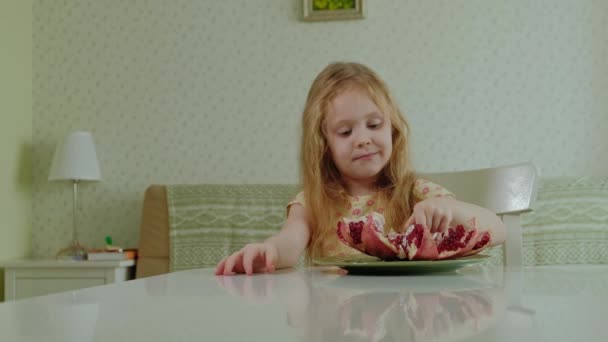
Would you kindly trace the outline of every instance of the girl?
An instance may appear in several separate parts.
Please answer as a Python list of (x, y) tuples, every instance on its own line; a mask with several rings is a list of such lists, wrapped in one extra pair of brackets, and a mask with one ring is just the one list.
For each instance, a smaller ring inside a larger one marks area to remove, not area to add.
[(410, 166), (408, 149), (409, 127), (384, 82), (369, 68), (361, 64), (340, 62), (328, 65), (315, 79), (309, 91), (302, 118), (301, 167), (300, 173), (303, 191), (287, 206), (287, 220), (279, 233), (263, 242), (247, 244), (239, 251), (225, 258), (217, 265), (216, 274), (225, 275), (240, 273), (272, 272), (276, 269), (295, 266), (304, 250), (308, 263), (314, 258), (335, 255), (361, 253), (337, 241), (336, 224), (343, 217), (358, 217), (373, 211), (383, 214), (386, 220), (386, 229), (400, 231), (414, 223), (421, 224), (432, 233), (460, 224), (470, 228), (470, 222), (476, 222), (478, 230), (487, 230), (491, 237), (491, 245), (502, 243), (505, 237), (504, 225), (495, 214), (484, 208), (456, 200), (450, 192), (440, 186), (417, 178)]

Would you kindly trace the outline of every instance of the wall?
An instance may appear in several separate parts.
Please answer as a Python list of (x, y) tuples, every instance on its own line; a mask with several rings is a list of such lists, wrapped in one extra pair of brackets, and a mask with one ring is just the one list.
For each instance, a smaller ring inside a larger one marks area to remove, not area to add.
[(352, 60), (366, 63), (386, 79), (413, 126), (412, 149), (417, 170), (438, 171), (475, 168), (531, 160), (538, 164), (544, 175), (607, 175), (608, 75), (607, 2), (597, 1), (405, 1), (397, 0), (367, 1), (367, 19), (352, 21), (311, 23), (299, 21), (300, 1), (69, 1), (35, 1), (33, 13), (34, 129), (34, 250), (37, 255), (50, 255), (69, 242), (71, 223), (71, 189), (68, 183), (46, 181), (55, 144), (71, 129), (90, 129), (95, 136), (104, 181), (81, 186), (81, 235), (83, 243), (99, 247), (108, 233), (122, 246), (136, 246), (143, 191), (151, 183), (289, 183), (297, 181), (298, 124), (308, 88), (315, 75), (331, 60)]
[[(32, 146), (32, 68), (31, 64), (32, 32), (32, 20), (31, 1), (10, 0), (0, 2), (0, 61), (0, 133), (0, 213), (2, 218), (0, 226), (0, 260), (26, 257), (31, 253), (32, 197), (31, 154)], [(0, 301), (3, 297), (3, 272), (0, 268)]]

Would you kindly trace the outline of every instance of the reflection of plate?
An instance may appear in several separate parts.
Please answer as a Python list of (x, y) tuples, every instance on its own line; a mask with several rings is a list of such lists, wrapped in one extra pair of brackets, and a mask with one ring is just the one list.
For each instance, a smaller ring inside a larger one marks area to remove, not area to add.
[(483, 276), (470, 276), (458, 274), (457, 275), (441, 273), (436, 273), (417, 277), (409, 277), (406, 281), (401, 277), (385, 277), (380, 281), (375, 277), (359, 277), (355, 280), (351, 277), (343, 276), (320, 285), (326, 288), (333, 288), (360, 291), (368, 293), (385, 292), (435, 293), (445, 291), (482, 290), (501, 287), (498, 283), (492, 280), (483, 279)]
[(461, 258), (439, 260), (396, 261), (383, 261), (377, 258), (368, 256), (336, 257), (330, 257), (314, 259), (314, 263), (321, 266), (336, 266), (341, 268), (347, 270), (349, 274), (420, 274), (453, 271), (464, 266), (480, 262), (489, 257), (485, 255), (478, 254)]

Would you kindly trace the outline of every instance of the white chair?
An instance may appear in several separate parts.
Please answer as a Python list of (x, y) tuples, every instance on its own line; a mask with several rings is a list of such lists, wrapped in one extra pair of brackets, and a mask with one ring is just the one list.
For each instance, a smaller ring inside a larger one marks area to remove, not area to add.
[(537, 180), (539, 172), (534, 164), (530, 162), (518, 164), (473, 170), (438, 173), (420, 173), (419, 177), (430, 180), (444, 187), (453, 193), (457, 199), (487, 208), (499, 215), (506, 227), (506, 240), (503, 246), (504, 264), (508, 266), (522, 266), (522, 231), (520, 219), (520, 214), (531, 211), (537, 197)]

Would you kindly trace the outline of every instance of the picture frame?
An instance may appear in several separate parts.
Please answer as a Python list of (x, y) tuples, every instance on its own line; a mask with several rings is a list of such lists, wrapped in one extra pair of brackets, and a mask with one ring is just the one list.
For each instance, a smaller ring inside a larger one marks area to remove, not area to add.
[(364, 0), (302, 0), (303, 14), (303, 21), (319, 21), (342, 20), (362, 19), (365, 17), (364, 10)]

